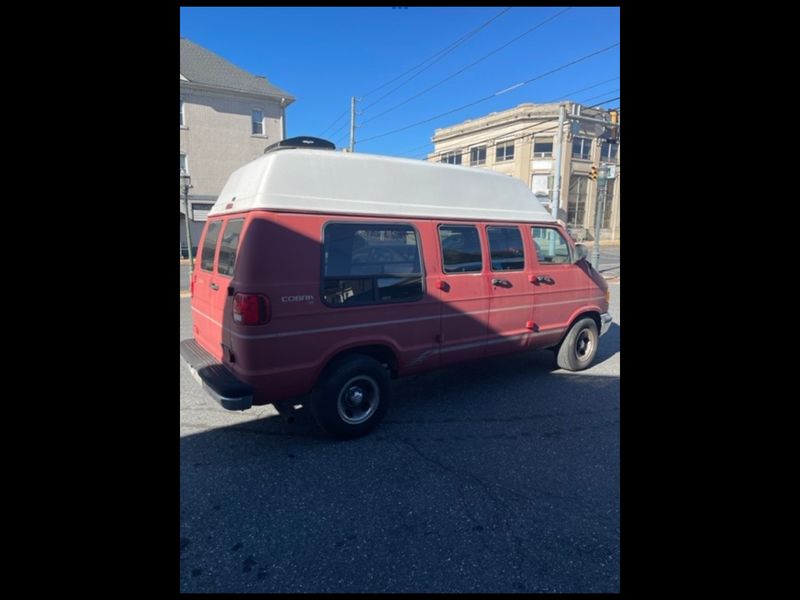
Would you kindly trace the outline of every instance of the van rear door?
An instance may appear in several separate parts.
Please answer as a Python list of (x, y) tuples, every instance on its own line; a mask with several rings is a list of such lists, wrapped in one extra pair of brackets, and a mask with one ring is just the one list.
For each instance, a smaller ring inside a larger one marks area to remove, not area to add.
[(201, 260), (195, 267), (192, 307), (195, 337), (200, 344), (219, 361), (223, 362), (223, 332), (225, 320), (224, 315), (230, 282), (233, 276), (237, 251), (244, 222), (244, 217), (229, 217), (208, 222), (202, 247)]

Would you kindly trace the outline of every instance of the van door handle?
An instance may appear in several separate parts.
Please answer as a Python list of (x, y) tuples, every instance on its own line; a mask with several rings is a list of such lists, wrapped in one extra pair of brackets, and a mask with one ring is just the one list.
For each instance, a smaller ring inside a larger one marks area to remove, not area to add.
[(553, 284), (556, 282), (548, 275), (537, 275), (534, 281), (536, 283), (542, 283)]
[(507, 280), (494, 278), (493, 280), (492, 278), (492, 284), (497, 286), (506, 287), (511, 287), (511, 282)]
[(215, 283), (212, 282), (211, 284), (210, 282), (210, 286), (212, 290), (218, 290), (219, 288), (219, 286)]

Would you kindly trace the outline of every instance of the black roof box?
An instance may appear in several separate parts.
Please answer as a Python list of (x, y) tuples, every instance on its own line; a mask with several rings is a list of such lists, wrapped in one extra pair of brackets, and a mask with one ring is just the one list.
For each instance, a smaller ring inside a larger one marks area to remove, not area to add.
[(319, 138), (308, 136), (300, 136), (282, 140), (265, 148), (264, 153), (282, 149), (301, 148), (309, 148), (320, 149), (335, 150), (335, 145), (330, 141)]

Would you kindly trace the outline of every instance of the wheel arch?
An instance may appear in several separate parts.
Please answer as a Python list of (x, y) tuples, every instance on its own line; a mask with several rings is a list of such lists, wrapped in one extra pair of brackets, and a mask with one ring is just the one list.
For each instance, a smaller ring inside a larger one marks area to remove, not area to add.
[(601, 329), (601, 319), (599, 310), (591, 309), (585, 309), (575, 314), (571, 319), (568, 326), (567, 326), (558, 342), (554, 347), (559, 346), (564, 340), (571, 330), (575, 323), (584, 318), (592, 318), (597, 328), (598, 335)]
[(354, 355), (360, 355), (372, 358), (381, 364), (386, 366), (392, 379), (396, 378), (398, 373), (398, 360), (396, 352), (389, 344), (383, 343), (371, 343), (369, 344), (360, 344), (340, 349), (333, 353), (326, 361), (323, 367), (318, 374), (316, 381), (318, 383), (340, 362), (347, 357)]

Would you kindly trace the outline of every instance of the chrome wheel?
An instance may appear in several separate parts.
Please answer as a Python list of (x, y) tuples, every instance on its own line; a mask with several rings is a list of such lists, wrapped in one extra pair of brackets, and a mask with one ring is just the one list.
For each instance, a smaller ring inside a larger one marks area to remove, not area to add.
[(337, 408), (340, 418), (348, 424), (356, 425), (364, 422), (370, 418), (376, 411), (380, 402), (380, 390), (378, 384), (372, 377), (365, 375), (359, 375), (348, 380), (341, 388), (337, 401)]

